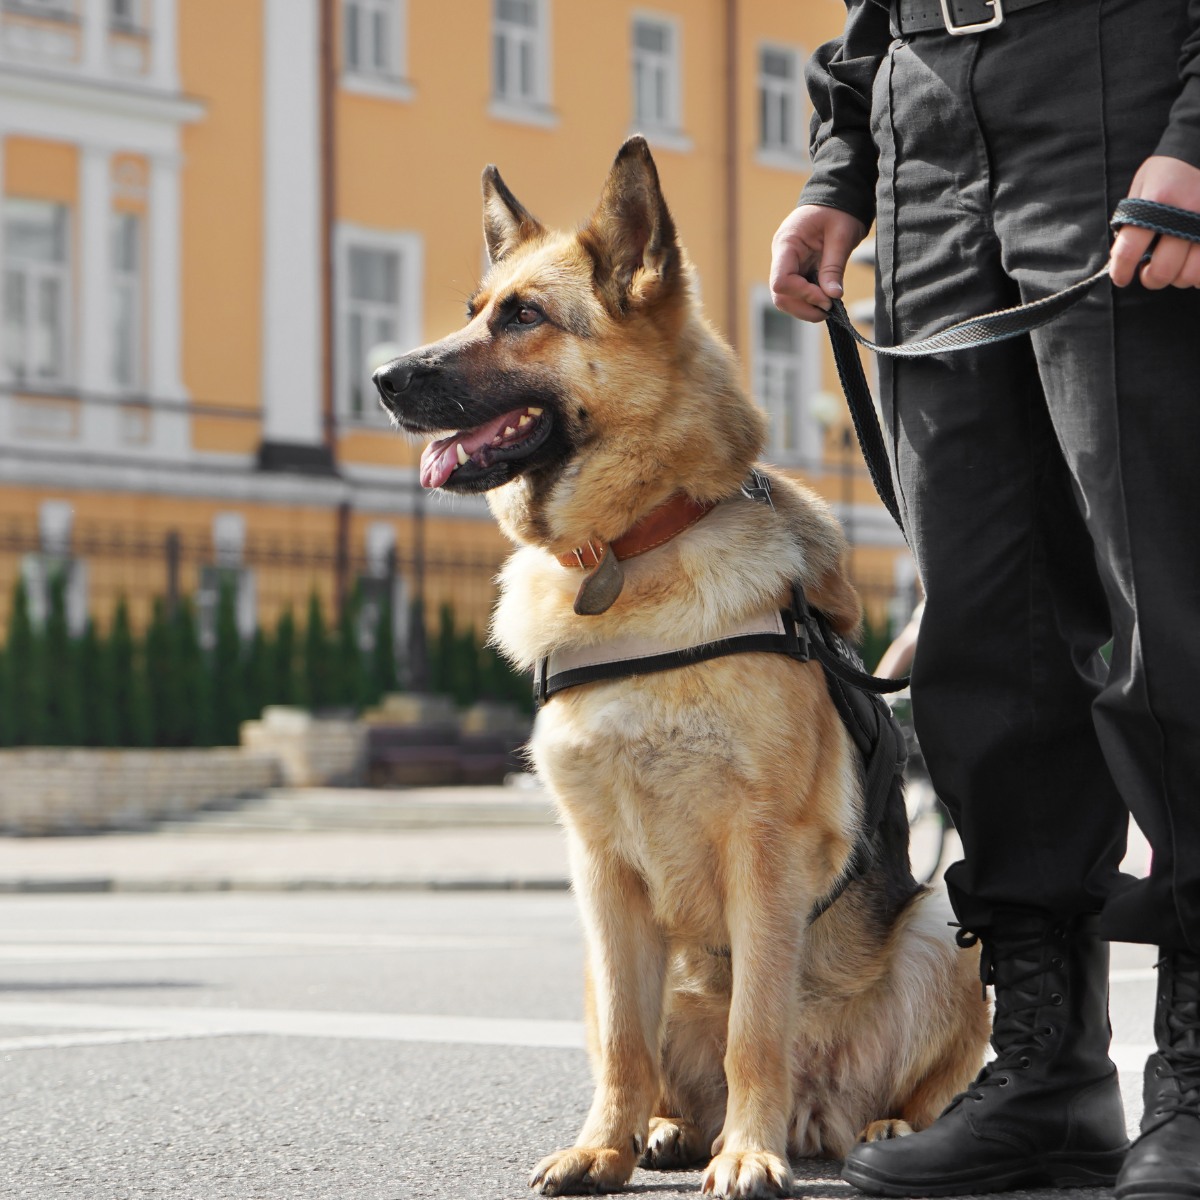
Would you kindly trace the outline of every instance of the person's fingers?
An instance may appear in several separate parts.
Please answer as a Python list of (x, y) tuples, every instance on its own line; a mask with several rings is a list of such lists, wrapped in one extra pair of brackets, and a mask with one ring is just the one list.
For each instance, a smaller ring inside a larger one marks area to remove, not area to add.
[(1140, 280), (1144, 287), (1151, 290), (1159, 290), (1173, 284), (1187, 260), (1192, 243), (1178, 237), (1162, 236), (1153, 250), (1151, 261), (1141, 268)]
[(799, 319), (812, 322), (825, 321), (831, 301), (816, 284), (798, 275), (791, 275), (781, 279), (778, 287), (772, 289), (772, 300), (777, 309)]
[(849, 223), (841, 222), (831, 226), (827, 233), (823, 248), (820, 266), (818, 270), (818, 281), (826, 295), (840, 299), (844, 293), (844, 277), (845, 267), (851, 252), (861, 239), (861, 235), (855, 236), (856, 231)]
[(1119, 232), (1115, 240), (1109, 261), (1109, 273), (1113, 284), (1119, 287), (1127, 286), (1133, 280), (1140, 262), (1154, 237), (1153, 231), (1133, 226), (1124, 226)]
[(1200, 288), (1200, 244), (1191, 244), (1186, 261), (1176, 278), (1173, 285), (1178, 288)]
[(800, 252), (795, 242), (777, 235), (772, 244), (772, 255), (769, 280), (769, 285), (773, 293), (780, 289), (784, 281), (804, 275), (803, 264)]

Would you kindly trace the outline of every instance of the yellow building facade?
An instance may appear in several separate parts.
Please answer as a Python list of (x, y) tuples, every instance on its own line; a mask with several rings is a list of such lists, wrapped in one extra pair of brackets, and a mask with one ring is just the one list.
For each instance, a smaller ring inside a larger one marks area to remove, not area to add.
[[(418, 450), (388, 429), (368, 379), (374, 362), (455, 329), (483, 268), (479, 175), (494, 162), (518, 196), (546, 223), (571, 227), (587, 215), (618, 145), (635, 130), (648, 136), (682, 238), (698, 269), (705, 308), (742, 356), (746, 385), (772, 416), (768, 460), (798, 473), (832, 500), (855, 541), (854, 569), (877, 622), (912, 595), (912, 565), (847, 440), (824, 332), (775, 314), (767, 287), (770, 236), (805, 181), (808, 107), (801, 74), (807, 55), (840, 27), (842, 0), (132, 0), (0, 0), (0, 273), (3, 277), (3, 354), (0, 358), (0, 621), (18, 574), (35, 594), (55, 564), (69, 565), (72, 619), (106, 619), (121, 594), (143, 620), (154, 594), (210, 594), (216, 572), (237, 578), (240, 616), (247, 628), (315, 589), (334, 606), (358, 578), (389, 576), (403, 596), (451, 602), (478, 626), (485, 622), (494, 571), (506, 549), (481, 500), (422, 496), (415, 476)], [(857, 266), (850, 297), (870, 301), (870, 271)]]

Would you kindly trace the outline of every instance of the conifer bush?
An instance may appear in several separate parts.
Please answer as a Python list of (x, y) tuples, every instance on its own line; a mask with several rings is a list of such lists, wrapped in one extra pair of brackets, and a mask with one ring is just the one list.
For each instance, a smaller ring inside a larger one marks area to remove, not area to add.
[[(283, 609), (273, 629), (257, 629), (248, 640), (239, 636), (234, 586), (220, 587), (212, 646), (203, 647), (193, 604), (183, 597), (170, 612), (165, 601), (156, 598), (145, 630), (134, 632), (126, 600), (119, 598), (107, 630), (90, 621), (74, 636), (68, 626), (65, 576), (49, 581), (45, 620), (35, 623), (24, 579), (16, 583), (0, 655), (0, 746), (195, 747), (237, 743), (240, 722), (259, 716), (266, 705), (304, 705), (319, 710), (362, 711), (401, 686), (390, 589), (384, 589), (378, 602), (367, 607), (362, 589), (358, 588), (331, 629), (316, 591), (310, 594), (301, 637), (291, 608)], [(472, 627), (458, 628), (453, 609), (448, 604), (440, 611), (438, 633), (429, 640), (431, 690), (452, 696), (461, 707), (483, 698), (513, 703), (526, 712), (531, 708), (528, 678), (514, 672), (491, 647), (482, 646)]]

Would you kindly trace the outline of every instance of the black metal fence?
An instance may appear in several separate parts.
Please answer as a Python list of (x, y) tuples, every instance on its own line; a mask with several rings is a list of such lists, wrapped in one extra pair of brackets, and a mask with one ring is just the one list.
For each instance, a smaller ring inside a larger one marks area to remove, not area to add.
[[(216, 604), (223, 585), (234, 588), (239, 629), (248, 638), (257, 627), (270, 628), (289, 607), (299, 620), (313, 595), (333, 621), (353, 595), (368, 616), (387, 595), (395, 614), (397, 647), (412, 661), (416, 684), (422, 682), (424, 635), (436, 629), (442, 609), (449, 605), (459, 629), (473, 628), (482, 638), (495, 600), (495, 578), (506, 552), (498, 542), (494, 553), (451, 551), (427, 545), (420, 529), (408, 540), (401, 538), (387, 554), (371, 554), (351, 539), (348, 521), (337, 521), (326, 536), (247, 533), (234, 548), (221, 543), (211, 529), (115, 525), (77, 518), (68, 536), (59, 542), (47, 538), (35, 520), (12, 520), (0, 526), (0, 641), (9, 625), (14, 588), (23, 579), (33, 621), (41, 624), (49, 604), (49, 582), (58, 574), (66, 577), (67, 621), (75, 634), (90, 620), (101, 630), (108, 628), (119, 602), (125, 603), (133, 629), (143, 629), (150, 622), (156, 599), (172, 611), (183, 597), (191, 600), (204, 642), (214, 638)], [(872, 575), (861, 569), (853, 573), (867, 610), (871, 641), (884, 638), (906, 598), (896, 596), (892, 574)]]
[(51, 580), (65, 578), (67, 620), (73, 634), (79, 634), (90, 619), (101, 631), (109, 626), (119, 603), (124, 603), (135, 631), (148, 626), (157, 600), (171, 613), (184, 597), (192, 604), (203, 643), (210, 644), (215, 636), (216, 607), (223, 585), (234, 590), (239, 631), (249, 638), (257, 627), (270, 628), (288, 608), (300, 620), (313, 595), (334, 622), (353, 596), (366, 630), (385, 596), (391, 598), (397, 646), (412, 663), (416, 685), (422, 681), (425, 630), (436, 628), (442, 607), (449, 605), (459, 628), (472, 628), (482, 638), (495, 595), (495, 576), (504, 554), (432, 552), (421, 545), (399, 545), (383, 555), (369, 555), (344, 536), (275, 536), (250, 533), (234, 548), (221, 544), (209, 530), (101, 525), (80, 519), (63, 542), (48, 541), (35, 521), (12, 521), (0, 527), (0, 630), (8, 630), (16, 585), (23, 580), (32, 620), (40, 626), (49, 610)]

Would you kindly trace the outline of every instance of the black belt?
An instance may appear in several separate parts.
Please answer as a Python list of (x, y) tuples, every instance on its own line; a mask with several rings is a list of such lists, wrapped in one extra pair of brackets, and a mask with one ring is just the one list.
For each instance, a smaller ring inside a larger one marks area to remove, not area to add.
[(1046, 0), (896, 0), (894, 7), (898, 27), (903, 36), (917, 33), (935, 31), (952, 34), (977, 34), (1000, 25), (1009, 14), (1046, 2)]

